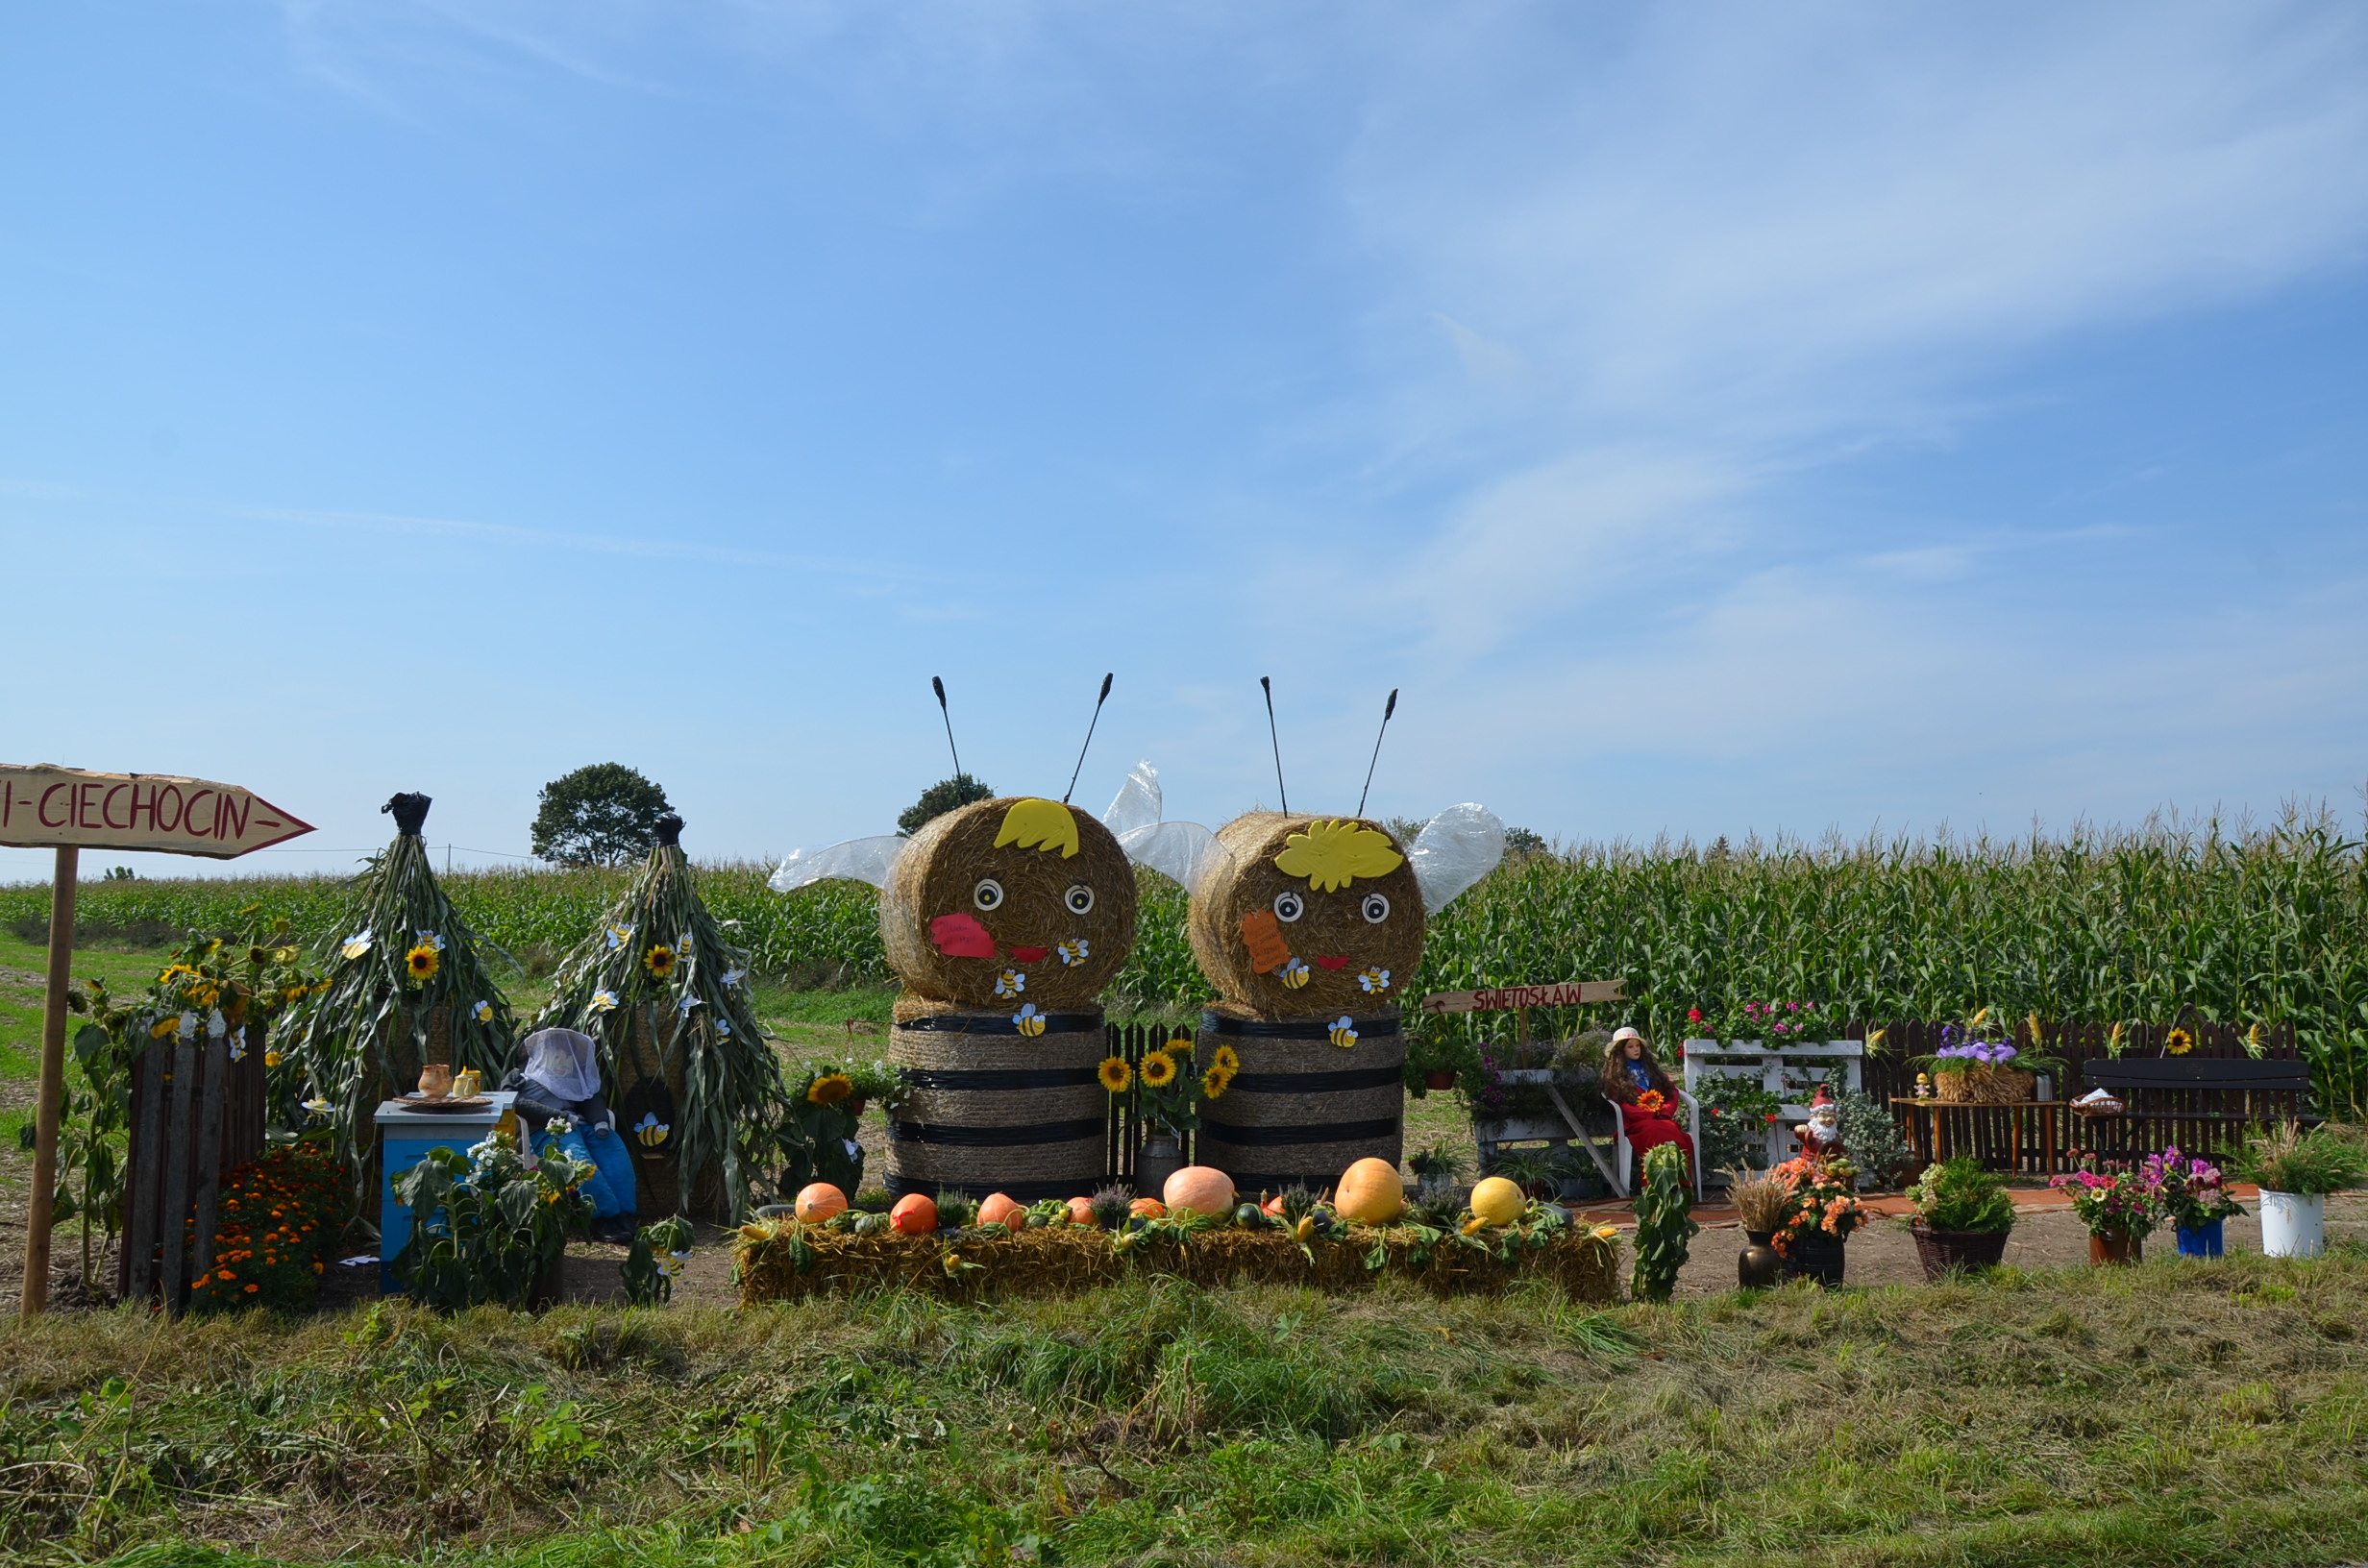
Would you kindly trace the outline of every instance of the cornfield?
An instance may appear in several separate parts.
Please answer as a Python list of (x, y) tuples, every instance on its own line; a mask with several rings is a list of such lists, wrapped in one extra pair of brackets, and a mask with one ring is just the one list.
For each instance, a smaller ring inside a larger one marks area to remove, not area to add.
[[(1750, 997), (1811, 1000), (1856, 1020), (1945, 1020), (1989, 1006), (2010, 1017), (2084, 1023), (2199, 1021), (2292, 1027), (2325, 1109), (2358, 1115), (2368, 1105), (2368, 861), (2330, 816), (2293, 813), (2267, 829), (2154, 821), (2132, 830), (2081, 829), (2061, 838), (1591, 845), (1514, 860), (1434, 919), (1426, 960), (1408, 994), (1513, 982), (1626, 976), (1630, 1000), (1620, 1013), (1662, 1040), (1683, 1037), (1690, 1007), (1715, 1013)], [(766, 867), (742, 862), (702, 869), (702, 894), (762, 973), (792, 974), (825, 966), (855, 981), (886, 979), (869, 887), (825, 883), (785, 897), (765, 891)], [(311, 939), (325, 935), (344, 898), (341, 879), (87, 883), (79, 894), (83, 919), (98, 926), (231, 929), (250, 903)], [(504, 948), (570, 947), (595, 927), (630, 871), (456, 873), (443, 884), (471, 927)], [(1182, 892), (1147, 872), (1137, 945), (1112, 992), (1140, 1009), (1181, 1013), (1207, 995), (1184, 940)], [(29, 933), (46, 911), (45, 889), (0, 888), (0, 922)], [(1475, 1014), (1429, 1025), (1475, 1041), (1510, 1020)]]

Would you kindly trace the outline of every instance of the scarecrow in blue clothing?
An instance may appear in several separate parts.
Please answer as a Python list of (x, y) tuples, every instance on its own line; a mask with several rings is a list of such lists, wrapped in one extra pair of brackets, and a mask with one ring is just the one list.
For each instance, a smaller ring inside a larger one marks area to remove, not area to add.
[(511, 1070), (500, 1087), (516, 1093), (513, 1109), (538, 1154), (555, 1148), (596, 1169), (581, 1188), (593, 1203), (593, 1236), (600, 1240), (629, 1243), (633, 1239), (637, 1202), (635, 1175), (628, 1149), (601, 1094), (602, 1081), (597, 1043), (585, 1034), (563, 1028), (547, 1028), (531, 1034), (522, 1043), (525, 1065)]

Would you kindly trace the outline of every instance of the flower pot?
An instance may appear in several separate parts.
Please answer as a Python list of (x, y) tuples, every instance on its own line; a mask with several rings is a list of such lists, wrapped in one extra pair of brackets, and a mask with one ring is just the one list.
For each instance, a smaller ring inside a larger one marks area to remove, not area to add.
[(1133, 1186), (1138, 1196), (1160, 1197), (1169, 1177), (1184, 1165), (1178, 1139), (1169, 1134), (1153, 1134), (1148, 1136), (1137, 1157)]
[(1967, 1270), (1994, 1267), (2001, 1262), (2010, 1231), (1958, 1231), (1932, 1229), (1919, 1220), (1911, 1225), (1919, 1261), (1928, 1282), (1937, 1282), (1952, 1268)]
[(860, 1119), (868, 1105), (868, 1098), (860, 1095), (851, 1097), (846, 1103), (848, 1111), (854, 1116)]
[(2265, 1256), (2308, 1258), (2321, 1256), (2325, 1249), (2325, 1195), (2278, 1192), (2265, 1189), (2259, 1193), (2259, 1213), (2262, 1229), (2262, 1249)]
[(1423, 1081), (1426, 1089), (1432, 1090), (1451, 1090), (1455, 1083), (1455, 1073), (1450, 1069), (1432, 1069), (1425, 1072)]
[(1785, 1274), (1785, 1260), (1770, 1246), (1770, 1232), (1746, 1232), (1747, 1246), (1739, 1253), (1738, 1265), (1739, 1286), (1745, 1288), (1766, 1288), (1780, 1284)]
[(2122, 1232), (2091, 1233), (2089, 1239), (2090, 1262), (2097, 1266), (2134, 1265), (2143, 1260), (2142, 1239)]
[(1845, 1281), (1846, 1241), (1823, 1232), (1813, 1232), (1792, 1240), (1784, 1261), (1785, 1271), (1789, 1277), (1810, 1279), (1824, 1286), (1838, 1286)]
[(2179, 1257), (2187, 1258), (2218, 1259), (2224, 1255), (2223, 1232), (2224, 1220), (2216, 1218), (2199, 1227), (2179, 1226), (2177, 1230), (2177, 1249)]

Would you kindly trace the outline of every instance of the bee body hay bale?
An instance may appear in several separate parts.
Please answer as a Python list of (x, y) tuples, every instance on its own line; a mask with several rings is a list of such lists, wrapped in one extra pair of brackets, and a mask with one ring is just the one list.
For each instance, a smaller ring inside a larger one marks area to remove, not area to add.
[(1023, 1035), (1007, 1014), (953, 1010), (920, 1013), (900, 1003), (900, 1019), (892, 1028), (889, 1060), (907, 1083), (906, 1099), (890, 1123), (886, 1185), (896, 1195), (958, 1190), (975, 1198), (1000, 1191), (1023, 1201), (1079, 1195), (1098, 1187), (1106, 1171), (1108, 1098), (1096, 1074), (1108, 1041), (1098, 1009), (1046, 1015), (1044, 1034)]
[(1278, 1191), (1294, 1186), (1325, 1189), (1356, 1160), (1378, 1157), (1395, 1167), (1403, 1157), (1404, 1043), (1394, 1009), (1382, 1016), (1352, 1018), (1356, 1041), (1348, 1049), (1336, 1044), (1327, 1020), (1257, 1020), (1221, 1007), (1203, 1013), (1196, 1055), (1207, 1063), (1221, 1044), (1233, 1048), (1242, 1065), (1222, 1097), (1203, 1107), (1197, 1158), (1227, 1172), (1242, 1191)]

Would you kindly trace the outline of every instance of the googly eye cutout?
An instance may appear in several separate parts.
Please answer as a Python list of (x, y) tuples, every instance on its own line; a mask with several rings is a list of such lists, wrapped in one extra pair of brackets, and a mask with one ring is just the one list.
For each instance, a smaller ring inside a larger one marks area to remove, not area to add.
[(1091, 888), (1081, 883), (1070, 887), (1063, 895), (1064, 906), (1071, 914), (1081, 917), (1090, 913), (1095, 906), (1095, 894)]
[(1301, 919), (1304, 912), (1304, 900), (1301, 894), (1292, 890), (1286, 890), (1275, 896), (1272, 906), (1277, 920), (1287, 923), (1295, 922)]
[(1380, 924), (1388, 919), (1391, 908), (1389, 899), (1382, 894), (1375, 892), (1367, 894), (1362, 901), (1361, 909), (1365, 919), (1369, 923)]
[(1004, 899), (1004, 891), (998, 880), (991, 878), (981, 878), (974, 889), (973, 900), (975, 907), (983, 912), (990, 912), (999, 908)]

